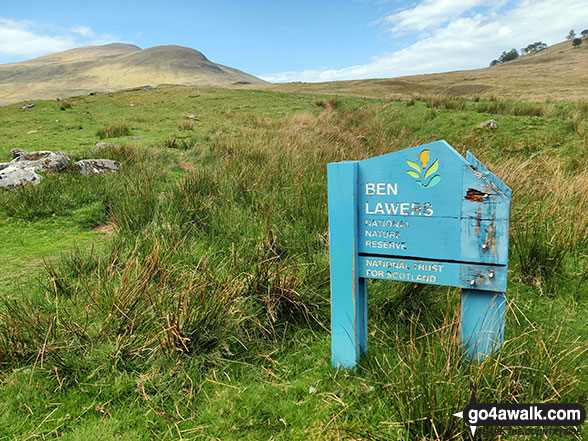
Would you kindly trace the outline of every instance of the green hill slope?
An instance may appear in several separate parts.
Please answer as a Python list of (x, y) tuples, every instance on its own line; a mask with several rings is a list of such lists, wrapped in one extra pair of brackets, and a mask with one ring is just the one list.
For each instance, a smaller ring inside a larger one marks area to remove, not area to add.
[(588, 39), (579, 47), (574, 49), (571, 42), (565, 42), (554, 45), (540, 52), (524, 56), (510, 62), (493, 67), (434, 74), (408, 76), (389, 79), (378, 79), (313, 83), (290, 83), (267, 86), (270, 90), (315, 93), (344, 94), (371, 97), (406, 97), (425, 94), (442, 94), (457, 96), (491, 95), (504, 98), (512, 98), (523, 101), (568, 100), (584, 99), (588, 97)]
[(158, 46), (143, 50), (136, 46), (124, 44), (112, 44), (103, 46), (93, 46), (78, 48), (45, 56), (19, 63), (0, 65), (0, 105), (30, 99), (50, 99), (82, 94), (98, 91), (112, 91), (146, 85), (156, 86), (163, 83), (190, 85), (228, 86), (236, 83), (259, 84), (264, 82), (258, 78), (238, 70), (213, 63), (201, 53), (193, 49), (179, 46)]

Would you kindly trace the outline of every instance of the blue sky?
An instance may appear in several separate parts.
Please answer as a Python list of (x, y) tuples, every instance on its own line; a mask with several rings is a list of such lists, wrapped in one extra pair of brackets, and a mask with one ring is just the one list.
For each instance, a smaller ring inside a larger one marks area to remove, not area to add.
[(485, 67), (504, 50), (523, 47), (540, 39), (549, 45), (562, 41), (570, 29), (581, 30), (588, 28), (588, 9), (581, 1), (503, 0), (426, 0), (407, 2), (379, 0), (317, 1), (179, 1), (157, 2), (120, 1), (82, 2), (78, 1), (56, 1), (5, 2), (0, 9), (0, 63), (16, 62), (53, 52), (80, 46), (122, 42), (136, 44), (142, 48), (170, 44), (192, 47), (202, 52), (212, 61), (237, 68), (271, 81), (319, 81), (398, 76)]

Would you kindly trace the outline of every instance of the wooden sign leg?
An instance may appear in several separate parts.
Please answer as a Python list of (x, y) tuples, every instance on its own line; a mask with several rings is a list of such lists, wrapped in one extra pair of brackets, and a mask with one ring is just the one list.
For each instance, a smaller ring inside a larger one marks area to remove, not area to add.
[(367, 347), (367, 280), (359, 277), (357, 266), (357, 229), (357, 162), (343, 162), (328, 165), (328, 194), (330, 241), (331, 297), (331, 358), (333, 367), (353, 368), (359, 361), (361, 352), (365, 351)]
[(504, 334), (506, 293), (463, 289), (461, 301), (461, 324), (460, 341), (469, 359), (481, 361), (494, 352), (499, 350), (503, 342)]

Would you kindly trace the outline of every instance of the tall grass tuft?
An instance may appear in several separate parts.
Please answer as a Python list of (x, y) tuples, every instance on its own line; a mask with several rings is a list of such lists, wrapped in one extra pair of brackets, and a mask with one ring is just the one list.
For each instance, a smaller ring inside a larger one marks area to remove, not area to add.
[(73, 104), (72, 101), (68, 100), (62, 100), (60, 104), (59, 109), (63, 111), (72, 107)]
[(170, 264), (173, 248), (165, 247), (154, 237), (149, 248), (141, 252), (137, 248), (129, 254), (122, 255), (120, 250), (115, 250), (103, 259), (77, 252), (64, 257), (60, 267), (47, 267), (52, 280), (45, 287), (50, 296), (27, 300), (23, 305), (3, 299), (0, 314), (0, 357), (5, 361), (29, 361), (37, 356), (41, 346), (44, 363), (68, 375), (88, 352), (105, 345), (119, 345), (122, 359), (144, 361), (157, 352), (168, 356), (176, 354), (190, 354), (199, 358), (209, 357), (216, 353), (231, 353), (228, 344), (232, 339), (240, 320), (234, 316), (236, 296), (241, 286), (230, 280), (218, 280), (204, 267), (193, 268), (188, 271), (179, 270)]
[(193, 120), (189, 119), (183, 119), (179, 121), (178, 122), (178, 129), (186, 131), (190, 131), (194, 129), (194, 124)]
[(467, 101), (463, 98), (446, 96), (442, 95), (427, 95), (422, 98), (429, 109), (444, 109), (454, 111), (460, 111), (465, 110)]
[(324, 109), (333, 110), (337, 108), (339, 104), (339, 101), (337, 97), (332, 97), (334, 98), (324, 99), (319, 99), (314, 102), (317, 106), (324, 108)]
[[(500, 352), (480, 363), (469, 362), (462, 351), (459, 338), (459, 307), (451, 300), (449, 291), (440, 321), (435, 324), (419, 318), (428, 305), (413, 310), (400, 327), (398, 322), (379, 322), (372, 332), (382, 340), (359, 369), (359, 376), (371, 380), (378, 392), (393, 409), (387, 420), (380, 425), (370, 439), (394, 439), (411, 440), (468, 438), (469, 428), (452, 414), (462, 410), (469, 403), (472, 383), (476, 387), (475, 394), (479, 402), (499, 403), (532, 402), (560, 402), (576, 400), (584, 358), (588, 353), (587, 343), (565, 344), (561, 326), (556, 324), (552, 329), (543, 329), (530, 322), (512, 301), (507, 307), (506, 337)], [(407, 311), (401, 303), (397, 308), (399, 312)], [(367, 438), (368, 433), (358, 433)]]
[(129, 128), (123, 124), (110, 124), (101, 128), (97, 131), (97, 135), (100, 139), (116, 137), (129, 136), (130, 132)]
[(492, 99), (478, 102), (476, 107), (477, 113), (504, 114), (518, 116), (528, 116), (537, 117), (545, 115), (546, 111), (544, 105), (518, 102), (511, 100), (502, 99), (493, 97)]

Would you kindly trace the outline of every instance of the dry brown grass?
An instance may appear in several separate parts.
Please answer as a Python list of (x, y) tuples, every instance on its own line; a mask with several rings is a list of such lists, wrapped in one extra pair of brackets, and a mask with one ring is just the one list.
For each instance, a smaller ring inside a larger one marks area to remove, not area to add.
[(541, 52), (523, 57), (496, 67), (425, 75), (418, 75), (388, 79), (359, 80), (318, 83), (296, 83), (276, 84), (250, 87), (291, 92), (361, 96), (378, 98), (409, 99), (417, 95), (435, 95), (462, 96), (470, 98), (495, 96), (530, 102), (557, 100), (575, 101), (588, 99), (588, 45), (573, 50), (570, 42), (564, 42), (552, 46)]
[(186, 131), (193, 130), (194, 126), (194, 124), (192, 120), (188, 119), (183, 119), (179, 121), (178, 122), (178, 129)]

